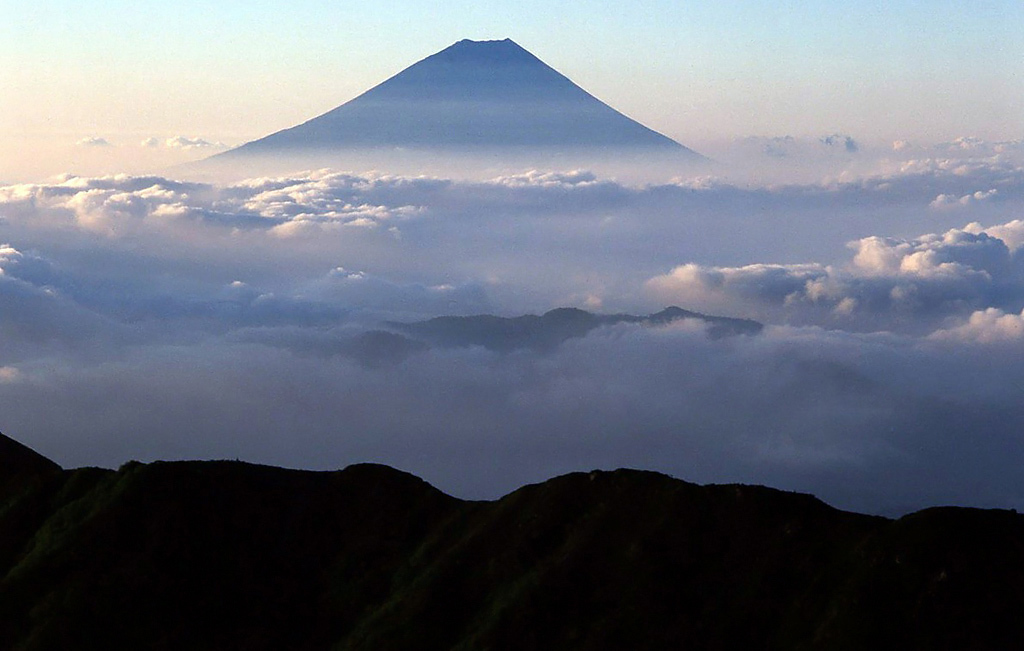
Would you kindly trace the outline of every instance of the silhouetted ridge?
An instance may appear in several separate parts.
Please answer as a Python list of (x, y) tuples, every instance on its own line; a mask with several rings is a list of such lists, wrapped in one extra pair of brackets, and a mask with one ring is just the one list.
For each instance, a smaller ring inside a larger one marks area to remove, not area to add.
[(750, 320), (706, 315), (673, 306), (655, 314), (644, 316), (621, 314), (595, 314), (576, 308), (556, 308), (540, 316), (530, 315), (515, 317), (502, 317), (490, 315), (436, 317), (425, 321), (409, 323), (388, 322), (388, 326), (414, 337), (419, 337), (437, 345), (455, 347), (479, 345), (493, 350), (506, 351), (522, 348), (530, 348), (541, 351), (550, 351), (569, 339), (582, 337), (598, 327), (623, 323), (632, 323), (651, 326), (664, 326), (683, 319), (692, 319), (706, 323), (708, 336), (714, 338), (741, 335), (755, 335), (761, 332), (763, 324)]
[(60, 466), (20, 443), (0, 433), (0, 500), (13, 484), (24, 481), (29, 478), (39, 478), (54, 474), (61, 470)]
[[(811, 496), (746, 485), (696, 485), (653, 472), (626, 470), (574, 473), (522, 488), (494, 502), (465, 502), (446, 495), (412, 475), (373, 463), (332, 472), (309, 472), (227, 461), (127, 463), (118, 470), (81, 469), (25, 478), (17, 490), (0, 499), (0, 648), (33, 651), (56, 649), (438, 649), (1015, 649), (1024, 646), (1024, 515), (975, 509), (930, 509), (895, 520), (836, 511)], [(582, 311), (562, 310), (558, 317), (577, 318)], [(35, 457), (2, 442), (16, 456)]]
[(0, 433), (0, 478), (18, 474), (34, 474), (60, 470), (60, 466), (26, 446)]
[(562, 151), (597, 147), (671, 151), (698, 160), (703, 158), (676, 142), (627, 117), (598, 100), (514, 42), (508, 39), (497, 41), (461, 41), (418, 62), (352, 100), (312, 120), (246, 144), (219, 157), (308, 151), (390, 148), (441, 149), (524, 147)]

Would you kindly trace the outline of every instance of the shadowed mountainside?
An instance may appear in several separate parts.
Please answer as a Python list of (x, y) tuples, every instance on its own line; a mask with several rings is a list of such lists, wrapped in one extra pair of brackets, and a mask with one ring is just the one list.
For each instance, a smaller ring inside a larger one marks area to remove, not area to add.
[(22, 490), (27, 485), (53, 474), (59, 473), (61, 469), (58, 465), (20, 443), (0, 434), (0, 499), (6, 497), (9, 492)]
[(1024, 644), (1024, 517), (1011, 512), (955, 508), (931, 509), (893, 520), (838, 511), (809, 496), (743, 485), (698, 486), (655, 473), (629, 470), (572, 474), (522, 488), (495, 502), (460, 502), (407, 473), (367, 463), (332, 472), (295, 471), (235, 462), (128, 463), (117, 471), (97, 469), (60, 470), (0, 436), (0, 464), (20, 477), (0, 502), (0, 647), (23, 649), (87, 648), (188, 649), (736, 649), (1004, 649)]
[(415, 64), (350, 101), (314, 119), (245, 144), (214, 158), (235, 159), (253, 155), (274, 155), (300, 151), (346, 150), (387, 148), (444, 149), (515, 147), (564, 150), (603, 148), (665, 151), (694, 160), (704, 160), (699, 154), (629, 118), (601, 102), (510, 39), (498, 41), (463, 40)]
[(265, 345), (286, 347), (300, 354), (347, 357), (368, 368), (394, 365), (432, 348), (463, 348), (477, 346), (502, 354), (525, 350), (541, 355), (550, 354), (566, 341), (584, 337), (596, 329), (617, 324), (633, 324), (643, 327), (666, 327), (686, 320), (699, 325), (704, 336), (714, 339), (743, 335), (757, 335), (764, 329), (763, 324), (753, 320), (705, 315), (675, 307), (669, 307), (657, 313), (644, 316), (624, 314), (596, 314), (574, 308), (558, 308), (539, 315), (504, 317), (486, 314), (470, 316), (444, 316), (416, 322), (384, 321), (377, 328), (338, 337), (322, 336), (318, 333), (302, 338), (297, 337), (275, 338), (264, 333), (250, 334), (251, 340)]
[(685, 319), (693, 319), (706, 324), (708, 336), (715, 339), (729, 336), (758, 334), (764, 329), (762, 324), (753, 320), (705, 315), (676, 307), (669, 307), (657, 313), (644, 316), (622, 314), (596, 314), (575, 308), (558, 308), (541, 315), (525, 315), (517, 317), (502, 317), (490, 315), (436, 317), (425, 321), (409, 323), (387, 322), (387, 326), (411, 336), (420, 338), (430, 343), (445, 347), (483, 346), (489, 349), (505, 352), (522, 348), (528, 348), (540, 351), (551, 351), (568, 339), (582, 337), (598, 327), (626, 323), (654, 326), (663, 326)]

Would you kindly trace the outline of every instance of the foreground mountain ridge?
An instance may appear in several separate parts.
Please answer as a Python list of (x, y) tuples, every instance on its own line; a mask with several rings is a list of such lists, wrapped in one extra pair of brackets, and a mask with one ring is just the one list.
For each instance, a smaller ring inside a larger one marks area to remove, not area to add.
[(574, 473), (522, 488), (494, 502), (466, 502), (446, 495), (412, 475), (380, 465), (360, 464), (335, 472), (297, 471), (228, 461), (128, 463), (117, 470), (65, 470), (0, 436), (5, 469), (19, 475), (0, 489), (0, 648), (273, 649), (735, 649), (1010, 649), (1024, 643), (1024, 517), (1013, 512), (955, 508), (928, 509), (896, 520), (837, 511), (811, 496), (740, 484), (700, 486), (648, 471)]

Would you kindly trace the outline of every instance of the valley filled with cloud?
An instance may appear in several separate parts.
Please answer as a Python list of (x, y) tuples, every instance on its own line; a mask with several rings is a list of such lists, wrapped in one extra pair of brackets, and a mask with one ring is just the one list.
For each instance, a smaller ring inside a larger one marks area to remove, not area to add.
[[(938, 503), (1024, 507), (1024, 344), (1024, 169), (1019, 145), (967, 139), (931, 148), (904, 142), (882, 156), (866, 152), (850, 137), (836, 135), (818, 141), (738, 142), (737, 150), (809, 169), (838, 157), (826, 179), (782, 181), (713, 175), (642, 182), (598, 170), (532, 171), (488, 177), (355, 173), (328, 169), (221, 182), (183, 181), (175, 175), (66, 176), (0, 187), (0, 399), (5, 406), (3, 430), (65, 466), (116, 466), (130, 459), (227, 458), (323, 470), (374, 460), (408, 470), (463, 498), (495, 497), (522, 484), (572, 470), (629, 466), (660, 470), (691, 481), (761, 483), (815, 494), (841, 508), (893, 514)], [(765, 323), (760, 333), (711, 336), (706, 322), (608, 323), (541, 348), (496, 349), (452, 338), (441, 344), (398, 326), (441, 316), (540, 314), (562, 306), (603, 314), (652, 314), (668, 306)], [(201, 149), (218, 146), (199, 137), (149, 145)]]

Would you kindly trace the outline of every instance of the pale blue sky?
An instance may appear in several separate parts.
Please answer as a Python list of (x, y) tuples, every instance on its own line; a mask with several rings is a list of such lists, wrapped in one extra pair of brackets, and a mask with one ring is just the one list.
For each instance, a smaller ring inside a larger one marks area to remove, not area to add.
[(347, 3), (293, 2), (174, 2), (95, 0), (2, 1), (0, 16), (0, 136), (52, 135), (122, 137), (184, 133), (234, 143), (294, 124), (329, 109), (456, 40), (510, 37), (611, 105), (684, 142), (752, 135), (813, 134), (840, 131), (862, 138), (950, 139), (963, 135), (1005, 139), (1024, 137), (1024, 2), (1003, 0), (966, 3), (947, 0), (843, 3), (827, 0), (788, 2), (750, 0), (727, 3), (661, 1), (630, 5), (605, 0), (561, 3), (521, 1)]

